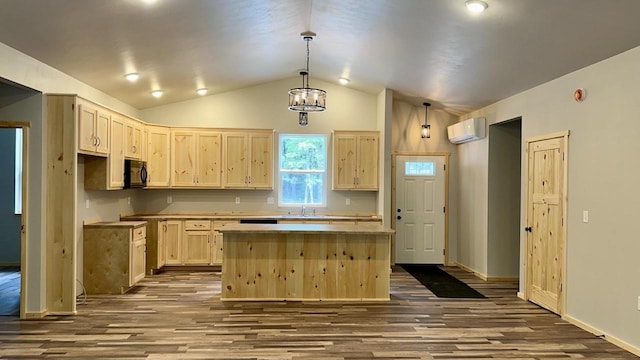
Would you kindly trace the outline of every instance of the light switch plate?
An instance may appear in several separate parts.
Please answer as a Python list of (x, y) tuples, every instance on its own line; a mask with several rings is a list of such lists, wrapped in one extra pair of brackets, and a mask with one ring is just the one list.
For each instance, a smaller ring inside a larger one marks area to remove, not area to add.
[(350, 205), (351, 203), (350, 198), (346, 198), (346, 202), (345, 200), (346, 205)]
[(589, 221), (589, 213), (586, 209), (585, 211), (584, 209), (582, 217), (582, 220), (584, 223), (588, 223)]
[(274, 204), (274, 197), (268, 197), (267, 200), (267, 204)]
[(240, 204), (240, 197), (236, 197), (235, 199), (235, 203), (238, 204)]
[(172, 196), (167, 196), (167, 203), (170, 204), (172, 203)]
[(89, 199), (86, 199), (86, 209), (89, 209), (90, 207), (90, 203)]

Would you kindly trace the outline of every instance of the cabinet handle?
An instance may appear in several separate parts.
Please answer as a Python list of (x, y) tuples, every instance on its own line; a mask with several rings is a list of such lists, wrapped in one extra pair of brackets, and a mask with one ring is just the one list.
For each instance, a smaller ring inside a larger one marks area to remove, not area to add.
[(99, 137), (96, 137), (97, 141), (97, 142), (96, 146), (100, 146), (101, 142), (101, 141)]
[(135, 154), (137, 151), (137, 149), (135, 145), (133, 145), (132, 148), (132, 152)]
[(249, 176), (248, 178), (248, 182), (250, 185), (251, 181), (251, 176)]

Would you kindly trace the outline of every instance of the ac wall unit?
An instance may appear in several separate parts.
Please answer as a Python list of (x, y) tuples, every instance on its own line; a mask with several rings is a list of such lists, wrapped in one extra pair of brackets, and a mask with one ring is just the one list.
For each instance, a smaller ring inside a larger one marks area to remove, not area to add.
[(460, 144), (484, 138), (485, 136), (486, 118), (470, 118), (447, 127), (449, 141), (454, 144)]

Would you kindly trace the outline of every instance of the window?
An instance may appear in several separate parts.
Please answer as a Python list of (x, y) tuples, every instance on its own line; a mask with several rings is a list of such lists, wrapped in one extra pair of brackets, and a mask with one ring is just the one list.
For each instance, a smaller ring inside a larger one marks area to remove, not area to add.
[(413, 161), (406, 161), (405, 164), (405, 175), (410, 176), (435, 176), (435, 162)]
[(279, 206), (298, 206), (307, 205), (320, 207), (326, 205), (327, 138), (325, 135), (309, 134), (301, 135), (281, 134), (279, 140)]
[(14, 200), (15, 214), (22, 214), (22, 153), (23, 149), (22, 144), (22, 131), (21, 127), (16, 129), (15, 164), (15, 183), (15, 190), (14, 192), (15, 196)]

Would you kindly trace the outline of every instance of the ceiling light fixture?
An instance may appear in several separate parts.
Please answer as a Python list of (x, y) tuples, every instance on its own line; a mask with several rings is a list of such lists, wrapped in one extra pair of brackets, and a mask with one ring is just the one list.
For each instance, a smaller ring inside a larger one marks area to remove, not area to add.
[(344, 77), (340, 77), (339, 79), (339, 83), (342, 85), (347, 85), (350, 81), (350, 79)]
[(484, 11), (488, 8), (488, 4), (484, 1), (480, 0), (467, 0), (465, 3), (467, 9), (473, 12), (479, 13)]
[(163, 94), (163, 90), (155, 90), (151, 92), (152, 96), (158, 98), (160, 98)]
[(209, 89), (203, 88), (199, 88), (201, 89), (197, 89), (197, 94), (203, 96), (207, 94), (208, 90)]
[(134, 82), (138, 80), (139, 78), (139, 74), (137, 73), (129, 73), (125, 75), (126, 80), (131, 81), (129, 82)]
[(427, 122), (428, 116), (428, 108), (431, 104), (426, 102), (422, 104), (425, 106), (425, 116), (424, 123), (421, 127), (421, 138), (430, 138), (430, 126)]
[(306, 31), (300, 34), (306, 43), (307, 52), (306, 55), (306, 66), (305, 70), (299, 72), (302, 77), (302, 87), (289, 89), (289, 110), (299, 112), (299, 125), (304, 126), (308, 125), (308, 112), (321, 112), (326, 110), (326, 91), (320, 89), (310, 88), (308, 79), (309, 73), (309, 42), (313, 40), (316, 35), (314, 32)]

